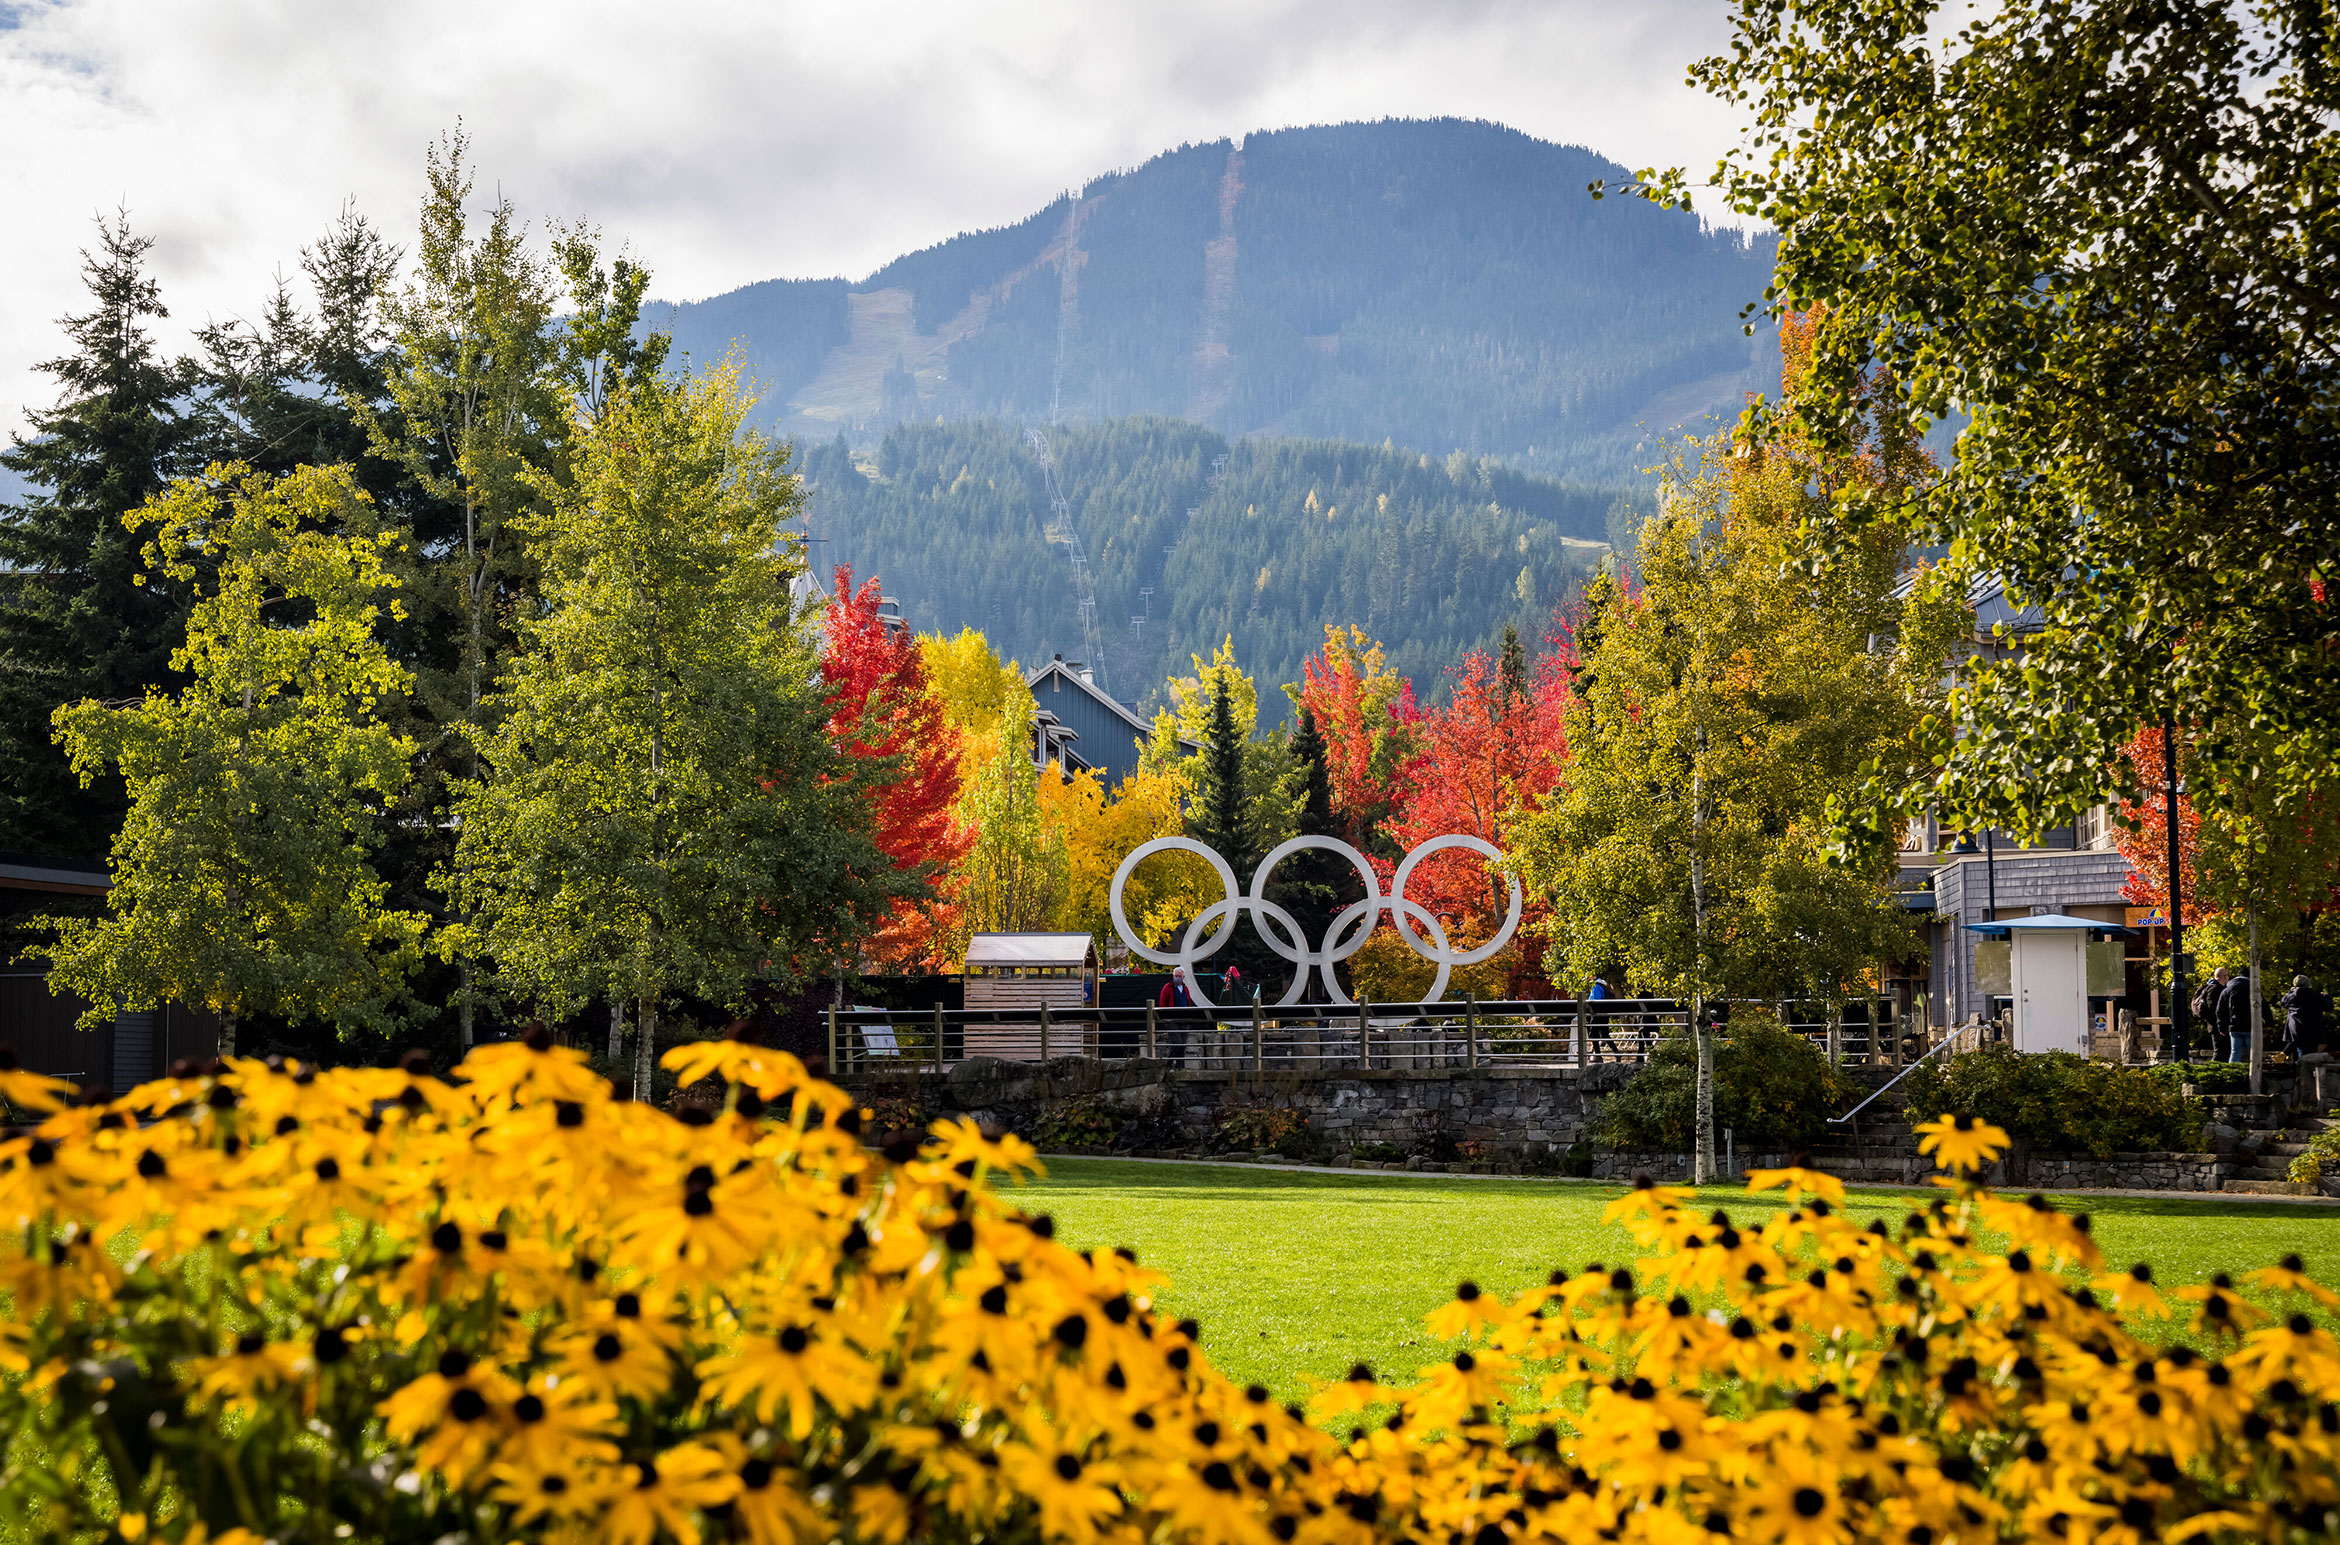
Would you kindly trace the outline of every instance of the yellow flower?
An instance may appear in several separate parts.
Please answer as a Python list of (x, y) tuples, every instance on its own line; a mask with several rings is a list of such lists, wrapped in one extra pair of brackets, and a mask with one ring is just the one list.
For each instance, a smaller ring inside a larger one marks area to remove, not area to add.
[(754, 1411), (758, 1420), (769, 1423), (786, 1411), (790, 1436), (800, 1443), (810, 1434), (820, 1399), (839, 1409), (852, 1409), (867, 1400), (876, 1387), (877, 1374), (863, 1353), (827, 1342), (806, 1325), (787, 1325), (777, 1334), (742, 1337), (731, 1352), (701, 1362), (696, 1372), (706, 1382), (705, 1399)]
[(1005, 1443), (998, 1452), (1002, 1468), (1018, 1490), (1038, 1503), (1042, 1529), (1049, 1537), (1073, 1540), (1085, 1545), (1099, 1537), (1101, 1528), (1121, 1510), (1119, 1465), (1086, 1454), (1086, 1444), (1065, 1442), (1035, 1423), (1029, 1424), (1030, 1440)]
[(1978, 1172), (1989, 1165), (2009, 1146), (2010, 1140), (2005, 1131), (1962, 1114), (1955, 1114), (1918, 1124), (1915, 1129), (1920, 1136), (1920, 1152), (1932, 1155), (1944, 1169), (1959, 1172)]
[(683, 1545), (697, 1545), (701, 1537), (699, 1519), (704, 1510), (727, 1502), (740, 1491), (740, 1480), (719, 1450), (706, 1444), (685, 1442), (632, 1465), (630, 1476), (622, 1469), (600, 1526), (604, 1538), (618, 1545), (650, 1545), (661, 1530)]
[(0, 1101), (27, 1111), (54, 1111), (67, 1107), (79, 1093), (78, 1088), (69, 1081), (25, 1071), (13, 1048), (0, 1046)]

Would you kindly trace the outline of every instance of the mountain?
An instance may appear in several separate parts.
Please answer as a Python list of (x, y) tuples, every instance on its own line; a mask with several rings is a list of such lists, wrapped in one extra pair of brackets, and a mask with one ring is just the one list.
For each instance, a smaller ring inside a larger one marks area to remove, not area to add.
[[(1016, 426), (995, 420), (897, 425), (865, 456), (840, 435), (802, 454), (814, 559), (824, 576), (839, 562), (879, 582), (921, 633), (976, 627), (1029, 667), (1057, 653), (1098, 666), (1107, 691), (1149, 711), (1166, 676), (1190, 672), (1189, 655), (1211, 653), (1228, 635), (1263, 687), (1262, 720), (1272, 722), (1287, 709), (1274, 686), (1299, 680), (1301, 659), (1320, 646), (1325, 623), (1355, 623), (1380, 640), (1428, 699), (1468, 648), (1495, 643), (1508, 622), (1534, 640), (1640, 509), (1612, 489), (1562, 485), (1455, 451), (1446, 457), (1332, 441), (1228, 436), (1187, 421), (1133, 417), (1042, 432), (1067, 514), (1056, 520), (1039, 446)], [(1075, 537), (1090, 578), (1081, 586), (1066, 537)], [(1083, 625), (1082, 596), (1093, 600), (1094, 627)]]
[(704, 362), (735, 348), (766, 394), (774, 426), (805, 440), (843, 435), (866, 448), (896, 423), (985, 417), (1079, 424), (1141, 414), (1182, 418), (1226, 434), (1338, 438), (1444, 456), (1453, 450), (1580, 482), (1637, 482), (1652, 434), (1717, 410), (1735, 417), (1745, 392), (1776, 386), (1776, 344), (1743, 336), (1739, 313), (1768, 283), (1774, 245), (1630, 198), (1590, 199), (1588, 182), (1624, 180), (1625, 169), (1587, 150), (1543, 142), (1494, 124), (1442, 119), (1288, 129), (1183, 147), (1101, 178), (1016, 224), (956, 237), (892, 261), (863, 280), (773, 280), (659, 313), (680, 348)]

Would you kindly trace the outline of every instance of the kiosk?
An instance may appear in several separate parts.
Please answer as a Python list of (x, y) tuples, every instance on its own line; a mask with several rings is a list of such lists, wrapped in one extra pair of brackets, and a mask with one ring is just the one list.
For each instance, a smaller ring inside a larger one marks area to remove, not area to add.
[[(1038, 1010), (1045, 1003), (1050, 1017), (1046, 1056), (1097, 1055), (1095, 1022), (1084, 1013), (1095, 1004), (1098, 959), (1092, 936), (1085, 933), (976, 933), (970, 941), (965, 961), (965, 1007), (969, 1010)], [(1043, 1054), (1041, 1026), (1037, 1016), (1029, 1021), (969, 1022), (964, 1029), (964, 1056), (1037, 1061)]]
[(2061, 914), (2047, 914), (1969, 925), (1970, 931), (1987, 938), (2009, 941), (2009, 987), (2013, 1006), (2011, 1044), (2020, 1052), (2066, 1051), (2085, 1056), (2090, 1053), (2091, 935), (2118, 935), (2128, 931), (2119, 925)]

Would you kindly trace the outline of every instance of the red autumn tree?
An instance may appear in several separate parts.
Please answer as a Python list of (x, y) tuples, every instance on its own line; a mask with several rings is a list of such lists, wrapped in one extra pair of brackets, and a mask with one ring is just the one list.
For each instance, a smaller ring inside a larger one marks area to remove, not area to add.
[[(1516, 635), (1508, 631), (1500, 654), (1474, 650), (1455, 671), (1450, 702), (1421, 719), (1419, 751), (1405, 769), (1390, 833), (1401, 853), (1435, 837), (1451, 834), (1476, 836), (1508, 853), (1513, 819), (1555, 787), (1567, 755), (1563, 717), (1569, 689), (1565, 653), (1551, 652), (1531, 665)], [(1484, 941), (1499, 927), (1509, 899), (1506, 881), (1475, 853), (1446, 851), (1425, 859), (1409, 880), (1408, 896), (1436, 913), (1456, 943)], [(1524, 951), (1540, 958), (1541, 921), (1532, 905), (1516, 935)], [(1515, 995), (1536, 988), (1535, 960), (1525, 960), (1510, 989)]]
[[(2141, 802), (2124, 805), (2113, 835), (2116, 847), (2133, 871), (2122, 887), (2125, 898), (2133, 905), (2167, 909), (2169, 892), (2168, 795), (2164, 782), (2164, 731), (2150, 726), (2134, 736), (2124, 751), (2147, 793)], [(2198, 878), (2202, 837), (2200, 817), (2191, 800), (2181, 793), (2177, 797), (2179, 877), (2184, 896), (2183, 921), (2188, 927), (2200, 925), (2208, 916)], [(2182, 737), (2177, 748), (2181, 787), (2191, 761)]]
[(1304, 660), (1299, 702), (1313, 711), (1324, 743), (1334, 812), (1341, 822), (1343, 838), (1370, 855), (1387, 848), (1385, 827), (1396, 811), (1404, 769), (1417, 750), (1421, 716), (1414, 703), (1411, 682), (1387, 666), (1382, 648), (1354, 627), (1326, 625), (1324, 649)]
[(883, 615), (878, 582), (873, 578), (855, 589), (850, 567), (840, 565), (835, 574), (835, 596), (824, 617), (823, 677), (831, 697), (830, 738), (849, 755), (886, 764), (871, 785), (876, 843), (900, 871), (919, 871), (936, 881), (928, 897), (897, 901), (887, 922), (869, 944), (870, 955), (882, 964), (908, 968), (949, 966), (949, 941), (955, 936), (957, 901), (947, 892), (956, 867), (968, 852), (975, 834), (954, 816), (961, 783), (961, 750), (958, 732), (946, 717), (941, 699), (930, 687), (918, 643), (899, 619)]

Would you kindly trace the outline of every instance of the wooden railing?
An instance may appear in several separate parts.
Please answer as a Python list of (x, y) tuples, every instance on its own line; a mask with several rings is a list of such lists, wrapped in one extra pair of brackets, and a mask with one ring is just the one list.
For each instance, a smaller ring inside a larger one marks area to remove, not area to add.
[[(1466, 1000), (1459, 1002), (1295, 1006), (1009, 1008), (894, 1010), (840, 1007), (829, 1011), (828, 1065), (837, 1072), (944, 1070), (964, 1060), (971, 1042), (986, 1056), (1014, 1061), (1043, 1061), (1066, 1057), (1156, 1060), (1194, 1071), (1505, 1068), (1561, 1068), (1644, 1061), (1661, 1036), (1688, 1030), (1688, 1006), (1662, 999)], [(1834, 1017), (1808, 1010), (1786, 1015), (1786, 1024), (1837, 1062), (1900, 1064), (1900, 1037), (1889, 1009), (1877, 1015), (1888, 1033), (1874, 1037), (1865, 1011)]]

